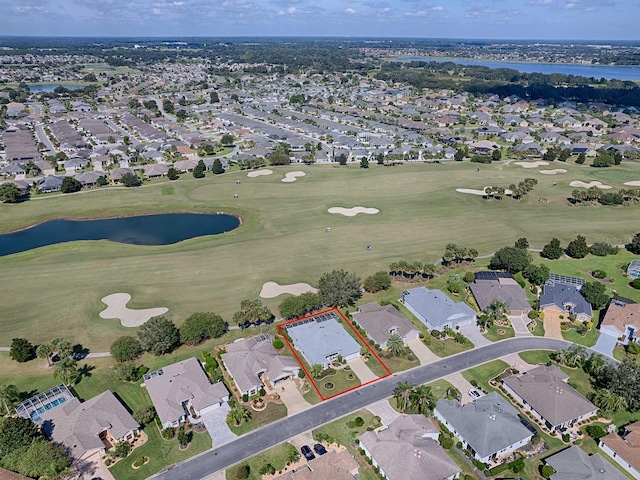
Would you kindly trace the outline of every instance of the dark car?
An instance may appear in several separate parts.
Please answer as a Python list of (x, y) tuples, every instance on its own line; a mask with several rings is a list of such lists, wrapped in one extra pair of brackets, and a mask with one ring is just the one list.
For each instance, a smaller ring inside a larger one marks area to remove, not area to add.
[(318, 444), (315, 444), (313, 450), (314, 448), (315, 453), (321, 456), (322, 455), (326, 454), (327, 452), (326, 448), (321, 444), (317, 443)]
[(307, 461), (310, 461), (316, 458), (310, 447), (307, 445), (305, 445), (301, 447), (301, 453), (303, 454)]

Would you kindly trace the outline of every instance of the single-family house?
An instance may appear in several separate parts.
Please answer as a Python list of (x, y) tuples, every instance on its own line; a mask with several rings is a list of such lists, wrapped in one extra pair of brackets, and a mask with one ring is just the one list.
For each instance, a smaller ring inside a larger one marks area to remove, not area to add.
[(622, 480), (626, 478), (614, 465), (598, 453), (590, 455), (583, 451), (580, 447), (574, 445), (553, 455), (545, 458), (544, 462), (553, 468), (555, 472), (548, 478), (551, 480)]
[(640, 304), (618, 297), (614, 297), (610, 302), (600, 326), (600, 331), (601, 335), (608, 335), (615, 338), (621, 345), (627, 345), (631, 342), (640, 342)]
[(633, 278), (631, 279), (636, 279), (640, 278), (640, 259), (635, 259), (637, 260), (632, 260), (629, 264), (626, 271), (628, 277)]
[(140, 428), (138, 424), (111, 391), (106, 391), (84, 402), (74, 397), (63, 384), (23, 401), (16, 409), (17, 413), (24, 418), (29, 418), (39, 425), (48, 438), (67, 447), (74, 461), (81, 461), (96, 454), (101, 455), (107, 450), (113, 449), (120, 442), (133, 442)]
[(462, 442), (463, 446), (471, 452), (474, 458), (484, 463), (491, 462), (528, 444), (534, 435), (535, 429), (527, 423), (509, 403), (497, 393), (494, 392), (462, 405), (456, 400), (440, 399), (437, 403), (433, 415)]
[(248, 338), (243, 338), (227, 345), (226, 351), (221, 357), (225, 367), (232, 377), (238, 389), (242, 394), (251, 395), (257, 394), (265, 385), (273, 385), (296, 376), (300, 368), (297, 362), (291, 357), (279, 355), (273, 345), (269, 335), (263, 334)]
[(144, 175), (148, 178), (158, 178), (163, 176), (167, 174), (169, 169), (169, 166), (165, 164), (148, 164), (143, 167)]
[(83, 187), (90, 187), (96, 185), (100, 177), (105, 175), (104, 172), (96, 171), (91, 171), (77, 174), (73, 177), (81, 183)]
[(591, 321), (593, 314), (591, 305), (585, 299), (580, 292), (580, 285), (577, 286), (560, 283), (551, 280), (546, 282), (543, 288), (543, 292), (540, 298), (540, 307), (546, 316), (552, 312), (559, 315), (575, 316), (576, 319), (583, 322)]
[(329, 367), (330, 363), (341, 358), (346, 361), (359, 358), (361, 347), (339, 322), (335, 312), (325, 312), (285, 326), (288, 334), (292, 338), (294, 346), (299, 350), (310, 365), (319, 364), (325, 369)]
[(376, 302), (372, 302), (359, 307), (358, 311), (352, 313), (353, 320), (365, 330), (369, 338), (373, 340), (385, 350), (387, 347), (387, 342), (392, 334), (396, 334), (401, 337), (406, 345), (408, 341), (419, 338), (419, 332), (413, 324), (392, 305), (381, 306)]
[(174, 164), (174, 168), (184, 173), (193, 171), (197, 165), (198, 162), (194, 160), (188, 159), (186, 160), (180, 160), (175, 162)]
[(200, 363), (194, 356), (190, 358), (170, 365), (144, 375), (144, 383), (157, 413), (163, 428), (178, 426), (187, 419), (192, 423), (199, 423), (201, 415), (218, 408), (229, 400), (229, 393), (222, 382), (211, 384)]
[(439, 429), (433, 425), (429, 419), (423, 415), (401, 415), (391, 423), (387, 429), (380, 431), (367, 431), (360, 438), (359, 444), (367, 457), (371, 459), (372, 465), (378, 468), (381, 476), (389, 480), (419, 479), (424, 480), (450, 480), (456, 478), (461, 469), (451, 459), (437, 441), (439, 433)]
[(423, 286), (407, 290), (402, 292), (400, 299), (407, 309), (431, 330), (444, 330), (445, 327), (453, 328), (475, 324), (476, 320), (476, 312), (469, 306), (463, 302), (455, 302), (441, 291), (436, 289), (431, 290)]
[(129, 174), (134, 174), (135, 176), (135, 171), (131, 168), (113, 168), (109, 173), (110, 177), (113, 182), (117, 182), (121, 180), (124, 175)]
[(577, 423), (596, 415), (598, 408), (567, 383), (569, 376), (556, 366), (540, 366), (521, 374), (509, 376), (503, 379), (503, 385), (506, 391), (511, 395), (537, 418), (543, 422), (550, 431), (554, 432), (558, 430), (563, 431)]
[(526, 315), (531, 309), (526, 294), (510, 273), (504, 272), (499, 272), (485, 271), (476, 273), (474, 283), (470, 284), (470, 289), (480, 309), (483, 310), (489, 307), (494, 300), (497, 300), (505, 302), (510, 311), (510, 315), (519, 316)]
[(17, 162), (13, 162), (5, 166), (0, 169), (0, 174), (7, 176), (14, 176), (17, 178), (22, 178), (26, 175), (26, 171), (23, 165)]
[(471, 144), (471, 147), (474, 153), (483, 154), (491, 154), (495, 150), (497, 150), (501, 147), (497, 144), (488, 140), (481, 140)]
[(598, 446), (626, 471), (630, 473), (635, 479), (640, 479), (640, 420), (626, 426), (622, 435), (613, 432), (599, 439)]
[(44, 193), (59, 191), (61, 188), (64, 177), (62, 176), (57, 176), (51, 175), (39, 180), (38, 187), (37, 187), (39, 192)]
[(544, 154), (547, 150), (546, 148), (542, 146), (535, 142), (531, 142), (525, 143), (518, 144), (510, 148), (513, 151), (518, 152), (528, 156), (540, 156)]
[(319, 456), (294, 470), (291, 470), (276, 476), (271, 480), (357, 480), (359, 472), (359, 465), (348, 450), (345, 449), (338, 452), (333, 450), (328, 451), (326, 454)]

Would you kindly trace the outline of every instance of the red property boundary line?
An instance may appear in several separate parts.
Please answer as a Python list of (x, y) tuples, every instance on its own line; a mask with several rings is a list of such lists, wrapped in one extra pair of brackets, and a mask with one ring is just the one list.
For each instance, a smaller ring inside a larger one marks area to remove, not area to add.
[[(303, 370), (321, 399), (322, 402), (365, 386), (392, 375), (392, 373), (375, 351), (371, 347), (368, 342), (353, 326), (338, 308), (332, 308), (289, 321), (278, 325), (278, 330), (280, 334), (293, 354), (296, 360)], [(311, 375), (304, 366), (291, 342), (288, 340), (286, 332), (283, 331), (283, 327), (303, 320), (321, 315), (330, 312), (336, 312), (340, 317), (349, 327), (383, 367), (387, 373), (383, 376), (374, 379), (362, 384), (334, 394), (328, 397), (323, 396)]]

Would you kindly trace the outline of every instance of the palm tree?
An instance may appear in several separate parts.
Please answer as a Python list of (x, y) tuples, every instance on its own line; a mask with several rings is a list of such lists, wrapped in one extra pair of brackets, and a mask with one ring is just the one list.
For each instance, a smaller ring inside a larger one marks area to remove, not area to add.
[(52, 344), (48, 343), (44, 344), (42, 344), (37, 347), (36, 352), (36, 356), (39, 358), (45, 358), (47, 361), (49, 368), (51, 365), (51, 356), (54, 352), (54, 348)]
[(477, 316), (477, 323), (480, 328), (485, 332), (493, 323), (494, 318), (489, 308), (482, 311), (481, 315)]
[(251, 419), (251, 415), (249, 411), (245, 407), (241, 405), (235, 405), (229, 412), (227, 418), (233, 421), (235, 426), (240, 426), (243, 422)]
[(607, 389), (599, 389), (593, 400), (596, 406), (609, 413), (615, 413), (621, 410), (624, 410), (628, 408), (628, 403), (625, 398)]
[(392, 333), (386, 343), (388, 349), (392, 354), (397, 356), (401, 355), (404, 351), (404, 341), (402, 337), (396, 333)]
[(73, 351), (73, 348), (70, 342), (60, 337), (55, 337), (51, 342), (56, 353), (59, 361), (66, 358), (70, 356)]
[(363, 357), (367, 360), (370, 359), (372, 354), (370, 350), (365, 346), (364, 346), (361, 348), (360, 355)]
[(321, 378), (322, 374), (323, 374), (324, 370), (323, 366), (319, 364), (315, 364), (311, 366), (311, 370), (310, 373), (312, 377), (316, 379)]
[(20, 401), (20, 393), (15, 385), (11, 384), (7, 384), (0, 386), (0, 400), (4, 407), (7, 414), (9, 414), (14, 407), (16, 402)]
[(608, 364), (601, 354), (595, 354), (595, 353), (590, 356), (585, 365), (586, 371), (591, 375), (595, 377), (599, 377), (608, 366)]
[(494, 321), (499, 320), (506, 321), (510, 312), (508, 307), (506, 303), (497, 299), (492, 301), (489, 308), (491, 309)]
[(394, 389), (393, 393), (393, 397), (396, 398), (397, 403), (396, 404), (398, 409), (399, 409), (404, 413), (407, 407), (412, 388), (412, 386), (406, 382), (399, 382)]
[(54, 373), (54, 377), (57, 378), (59, 377), (65, 385), (69, 385), (77, 380), (79, 376), (79, 373), (77, 367), (77, 361), (70, 357), (66, 357), (58, 362), (55, 369)]
[(428, 415), (435, 405), (435, 397), (431, 391), (431, 387), (424, 385), (419, 385), (411, 390), (409, 399), (411, 409), (416, 411), (421, 414)]

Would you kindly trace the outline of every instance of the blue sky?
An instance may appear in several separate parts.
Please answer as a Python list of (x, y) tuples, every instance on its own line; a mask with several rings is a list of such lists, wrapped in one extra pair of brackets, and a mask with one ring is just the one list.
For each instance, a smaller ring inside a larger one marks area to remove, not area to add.
[(0, 0), (0, 35), (115, 36), (359, 36), (453, 38), (535, 39), (640, 40), (640, 0)]

